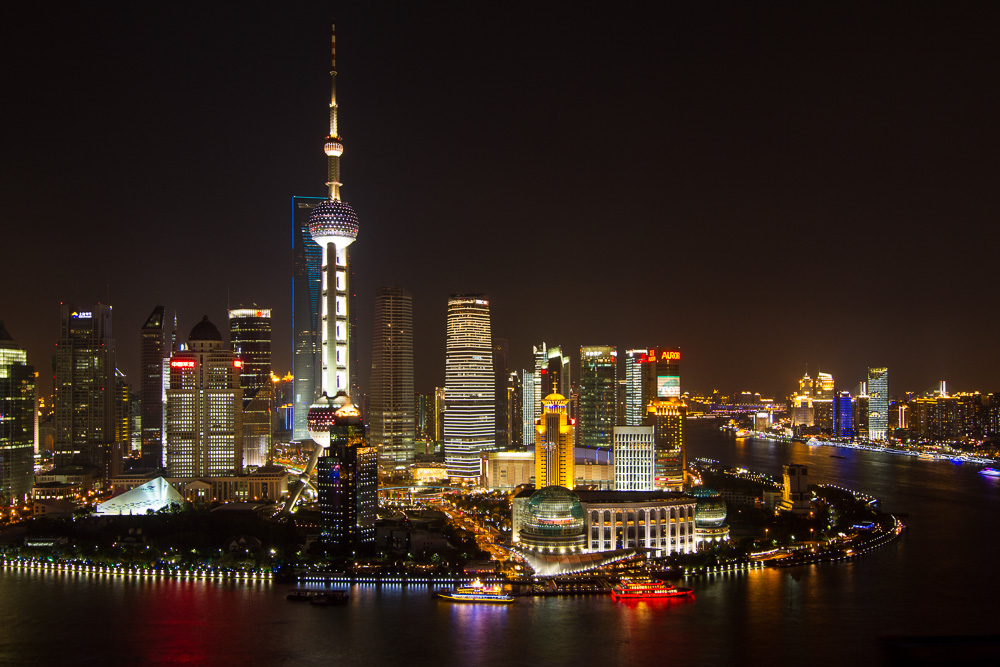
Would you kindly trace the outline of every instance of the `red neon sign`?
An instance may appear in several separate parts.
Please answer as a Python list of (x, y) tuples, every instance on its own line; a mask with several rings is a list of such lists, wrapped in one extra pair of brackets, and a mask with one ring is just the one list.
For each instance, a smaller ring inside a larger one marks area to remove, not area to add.
[(195, 360), (171, 360), (170, 364), (171, 368), (186, 369), (193, 369), (195, 366)]
[(233, 362), (235, 368), (240, 368), (240, 370), (243, 366), (243, 361), (238, 359)]

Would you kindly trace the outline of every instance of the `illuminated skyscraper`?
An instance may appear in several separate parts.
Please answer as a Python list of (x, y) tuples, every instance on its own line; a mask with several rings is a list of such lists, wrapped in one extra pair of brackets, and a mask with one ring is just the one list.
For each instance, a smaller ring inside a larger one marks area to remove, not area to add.
[(888, 413), (889, 409), (888, 390), (888, 369), (884, 367), (868, 368), (867, 390), (868, 394), (868, 437), (870, 441), (886, 441), (888, 433)]
[(535, 488), (544, 488), (550, 486), (561, 486), (569, 489), (573, 489), (575, 476), (574, 443), (574, 430), (568, 416), (568, 401), (565, 397), (553, 393), (542, 399), (543, 411), (536, 429), (535, 444)]
[(507, 339), (494, 337), (492, 341), (493, 345), (492, 355), (495, 383), (494, 391), (495, 401), (495, 444), (498, 449), (508, 449), (511, 445), (511, 438), (509, 430), (508, 387), (509, 374), (508, 370), (509, 356), (509, 343)]
[(507, 430), (509, 439), (509, 447), (517, 449), (523, 447), (523, 401), (522, 376), (520, 371), (513, 371), (508, 374), (506, 389)]
[(310, 411), (310, 434), (324, 452), (315, 466), (323, 542), (341, 553), (355, 553), (359, 546), (375, 543), (375, 522), (378, 505), (377, 448), (366, 444), (365, 429), (360, 413), (345, 393), (340, 392), (331, 400), (322, 395)]
[(34, 479), (33, 460), (35, 433), (35, 369), (27, 363), (26, 352), (15, 343), (0, 320), (0, 505), (5, 506), (22, 502), (30, 495)]
[(844, 391), (839, 393), (834, 399), (835, 417), (835, 426), (834, 435), (838, 438), (850, 440), (854, 438), (855, 433), (853, 415), (853, 400), (849, 392)]
[(489, 302), (485, 295), (479, 294), (451, 295), (448, 302), (447, 320), (444, 442), (447, 468), (450, 476), (469, 479), (481, 476), (481, 453), (495, 449), (495, 382), (492, 359), (492, 347)]
[(412, 295), (402, 287), (380, 287), (376, 295), (371, 376), (369, 387), (371, 401), (369, 411), (370, 443), (378, 448), (380, 462), (385, 466), (391, 467), (413, 461), (415, 431), (412, 308)]
[(187, 348), (174, 353), (170, 360), (169, 388), (166, 393), (167, 402), (166, 431), (168, 477), (209, 477), (228, 476), (241, 473), (243, 464), (242, 393), (240, 386), (240, 373), (243, 363), (224, 343), (219, 331), (205, 316), (190, 332)]
[(141, 405), (141, 460), (143, 466), (151, 468), (162, 468), (165, 464), (163, 442), (163, 362), (171, 353), (163, 306), (156, 306), (148, 317), (141, 330), (140, 353), (140, 375), (139, 382)]
[(628, 427), (620, 426), (613, 429), (614, 487), (616, 491), (654, 491), (655, 435), (655, 428), (651, 426)]
[(65, 302), (61, 306), (61, 326), (55, 361), (55, 462), (57, 466), (74, 464), (94, 467), (105, 484), (120, 473), (122, 466), (122, 443), (117, 441), (116, 407), (115, 344), (112, 335), (112, 306), (97, 304), (86, 310), (79, 310)]
[(666, 399), (681, 397), (679, 365), (681, 352), (675, 348), (648, 348), (626, 351), (626, 426), (638, 426), (646, 423), (647, 408), (654, 399)]
[(321, 300), (320, 331), (322, 366), (322, 390), (329, 395), (342, 391), (351, 392), (351, 362), (354, 351), (350, 349), (351, 327), (348, 248), (356, 239), (359, 227), (358, 219), (353, 209), (341, 199), (340, 158), (344, 151), (343, 143), (338, 130), (338, 109), (336, 95), (336, 56), (334, 31), (332, 50), (330, 121), (329, 132), (323, 149), (328, 157), (328, 199), (320, 202), (313, 208), (309, 218), (309, 227), (312, 238), (321, 248)]
[(271, 378), (271, 309), (251, 308), (229, 309), (230, 336), (234, 352), (242, 363), (240, 371), (240, 384), (243, 394), (243, 441), (244, 465), (266, 465), (271, 456), (272, 412), (273, 384)]
[(683, 491), (686, 481), (686, 448), (684, 432), (684, 422), (686, 415), (686, 405), (679, 397), (653, 399), (647, 408), (647, 425), (655, 427), (655, 436), (654, 486), (658, 489), (669, 491)]
[(616, 419), (617, 387), (617, 352), (614, 346), (582, 346), (580, 353), (581, 370), (580, 383), (580, 444), (585, 447), (608, 447), (612, 445), (612, 434)]
[(326, 199), (321, 197), (298, 197), (293, 197), (292, 227), (293, 231), (293, 290), (292, 313), (293, 335), (293, 420), (292, 437), (296, 442), (308, 439), (307, 413), (309, 408), (322, 391), (322, 339), (320, 335), (323, 255), (322, 249), (312, 238), (309, 226), (309, 218), (315, 206)]
[(541, 403), (535, 399), (536, 386), (535, 381), (536, 374), (524, 368), (521, 372), (521, 399), (522, 435), (522, 446), (531, 449), (535, 441), (535, 422), (538, 417), (534, 417), (535, 406)]

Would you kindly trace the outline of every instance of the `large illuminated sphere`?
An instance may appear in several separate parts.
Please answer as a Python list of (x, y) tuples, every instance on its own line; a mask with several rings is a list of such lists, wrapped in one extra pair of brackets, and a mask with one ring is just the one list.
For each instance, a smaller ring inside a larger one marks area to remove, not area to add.
[(351, 206), (345, 202), (333, 199), (328, 199), (315, 206), (309, 215), (309, 230), (314, 241), (323, 246), (329, 243), (334, 243), (340, 247), (345, 247), (351, 244), (357, 237), (359, 225), (357, 215)]
[(362, 424), (360, 411), (352, 404), (348, 395), (341, 390), (331, 399), (324, 393), (310, 408), (307, 414), (307, 421), (309, 433), (314, 442), (325, 449), (330, 448), (332, 428), (343, 425)]
[(577, 550), (585, 545), (585, 516), (579, 497), (569, 489), (559, 486), (548, 486), (534, 493), (530, 498), (527, 505), (527, 517), (520, 531), (520, 540), (524, 546), (538, 551), (561, 552)]
[(343, 153), (343, 146), (339, 138), (333, 137), (327, 137), (324, 148), (324, 151), (327, 156), (334, 157), (340, 157)]
[(725, 501), (718, 492), (709, 489), (701, 488), (692, 493), (697, 499), (697, 504), (695, 512), (695, 518), (696, 526), (701, 527), (717, 527), (722, 526), (727, 516), (727, 507)]

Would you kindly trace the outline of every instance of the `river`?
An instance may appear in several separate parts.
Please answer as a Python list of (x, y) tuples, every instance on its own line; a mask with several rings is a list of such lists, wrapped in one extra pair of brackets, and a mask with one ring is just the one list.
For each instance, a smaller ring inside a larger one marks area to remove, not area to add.
[(908, 514), (906, 532), (893, 544), (851, 562), (689, 578), (685, 583), (696, 590), (695, 600), (667, 603), (617, 603), (602, 597), (522, 598), (510, 606), (496, 607), (451, 604), (433, 599), (424, 588), (354, 586), (347, 606), (321, 608), (285, 601), (286, 585), (134, 579), (82, 574), (0, 571), (0, 665), (38, 664), (58, 659), (68, 664), (359, 665), (610, 665), (685, 664), (689, 665), (886, 664), (882, 638), (892, 636), (987, 635), (996, 633), (996, 604), (1000, 597), (1000, 580), (992, 570), (1000, 555), (995, 518), (1000, 502), (1000, 480), (977, 475), (978, 467), (857, 450), (738, 440), (719, 432), (711, 421), (688, 421), (689, 457), (705, 457), (777, 475), (785, 463), (807, 464), (811, 483), (833, 483), (879, 496), (884, 510)]

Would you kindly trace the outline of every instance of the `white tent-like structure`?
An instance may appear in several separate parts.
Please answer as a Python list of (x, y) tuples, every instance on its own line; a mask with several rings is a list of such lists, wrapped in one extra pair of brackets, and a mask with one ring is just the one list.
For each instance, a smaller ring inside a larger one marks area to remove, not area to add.
[(148, 510), (157, 511), (175, 503), (179, 505), (184, 505), (184, 498), (162, 477), (158, 477), (98, 505), (96, 511), (97, 515), (145, 515)]

